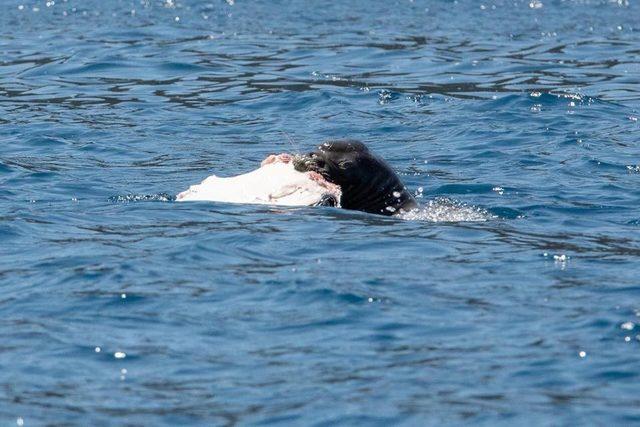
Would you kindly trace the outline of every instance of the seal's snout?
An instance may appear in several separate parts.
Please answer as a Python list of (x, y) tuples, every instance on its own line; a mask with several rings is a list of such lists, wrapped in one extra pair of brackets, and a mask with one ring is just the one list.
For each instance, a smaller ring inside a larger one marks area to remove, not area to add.
[(305, 155), (300, 155), (296, 156), (293, 160), (293, 164), (295, 169), (300, 172), (316, 172), (323, 174), (326, 164), (325, 160), (316, 152), (312, 152)]

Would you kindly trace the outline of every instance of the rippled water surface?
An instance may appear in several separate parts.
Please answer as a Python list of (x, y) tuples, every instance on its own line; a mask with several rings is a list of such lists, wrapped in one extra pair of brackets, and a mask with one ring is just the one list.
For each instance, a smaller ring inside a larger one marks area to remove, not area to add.
[[(0, 5), (0, 419), (1, 425), (183, 425), (280, 424), (322, 425), (455, 424), (629, 424), (640, 421), (640, 149), (640, 5), (635, 1), (576, 0), (398, 1), (307, 1), (7, 0)], [(270, 153), (307, 151), (324, 140), (339, 137), (359, 138), (388, 160), (425, 207), (420, 218), (401, 220), (330, 208), (289, 208), (211, 203), (174, 203), (171, 196), (213, 173), (232, 175), (251, 170)]]

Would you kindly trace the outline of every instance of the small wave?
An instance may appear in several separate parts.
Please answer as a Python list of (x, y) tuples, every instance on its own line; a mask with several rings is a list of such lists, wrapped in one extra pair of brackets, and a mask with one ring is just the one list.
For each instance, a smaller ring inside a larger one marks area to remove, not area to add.
[(467, 204), (447, 198), (437, 198), (428, 202), (419, 208), (403, 214), (399, 215), (400, 219), (421, 221), (440, 222), (459, 222), (486, 221), (498, 218), (485, 209)]
[(175, 196), (165, 193), (159, 193), (157, 194), (146, 195), (144, 194), (136, 194), (118, 195), (109, 197), (109, 201), (117, 203), (128, 203), (133, 202), (152, 201), (169, 202), (175, 200)]

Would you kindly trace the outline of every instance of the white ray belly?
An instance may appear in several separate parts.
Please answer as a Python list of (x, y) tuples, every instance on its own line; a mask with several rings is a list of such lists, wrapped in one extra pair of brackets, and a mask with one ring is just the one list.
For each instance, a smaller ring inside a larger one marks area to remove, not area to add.
[(286, 162), (277, 160), (268, 163), (269, 157), (260, 168), (245, 174), (229, 177), (210, 176), (199, 184), (190, 186), (187, 190), (177, 194), (177, 201), (213, 201), (233, 203), (263, 204), (289, 206), (310, 206), (319, 203), (325, 195), (334, 195), (339, 205), (341, 193), (339, 187), (324, 180), (313, 173), (296, 171), (291, 161)]

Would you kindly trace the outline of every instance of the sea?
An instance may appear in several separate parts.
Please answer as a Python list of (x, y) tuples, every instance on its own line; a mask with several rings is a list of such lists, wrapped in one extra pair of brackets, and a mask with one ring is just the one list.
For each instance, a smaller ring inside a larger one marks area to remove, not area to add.
[[(640, 1), (629, 0), (1, 0), (0, 5), (0, 424), (6, 426), (163, 426), (302, 425), (306, 426), (577, 425), (630, 425), (640, 423)], [(410, 216), (388, 217), (329, 207), (292, 207), (175, 201), (175, 195), (210, 175), (231, 176), (254, 170), (268, 154), (309, 152), (324, 141), (342, 138), (360, 139), (396, 171), (422, 207)]]

